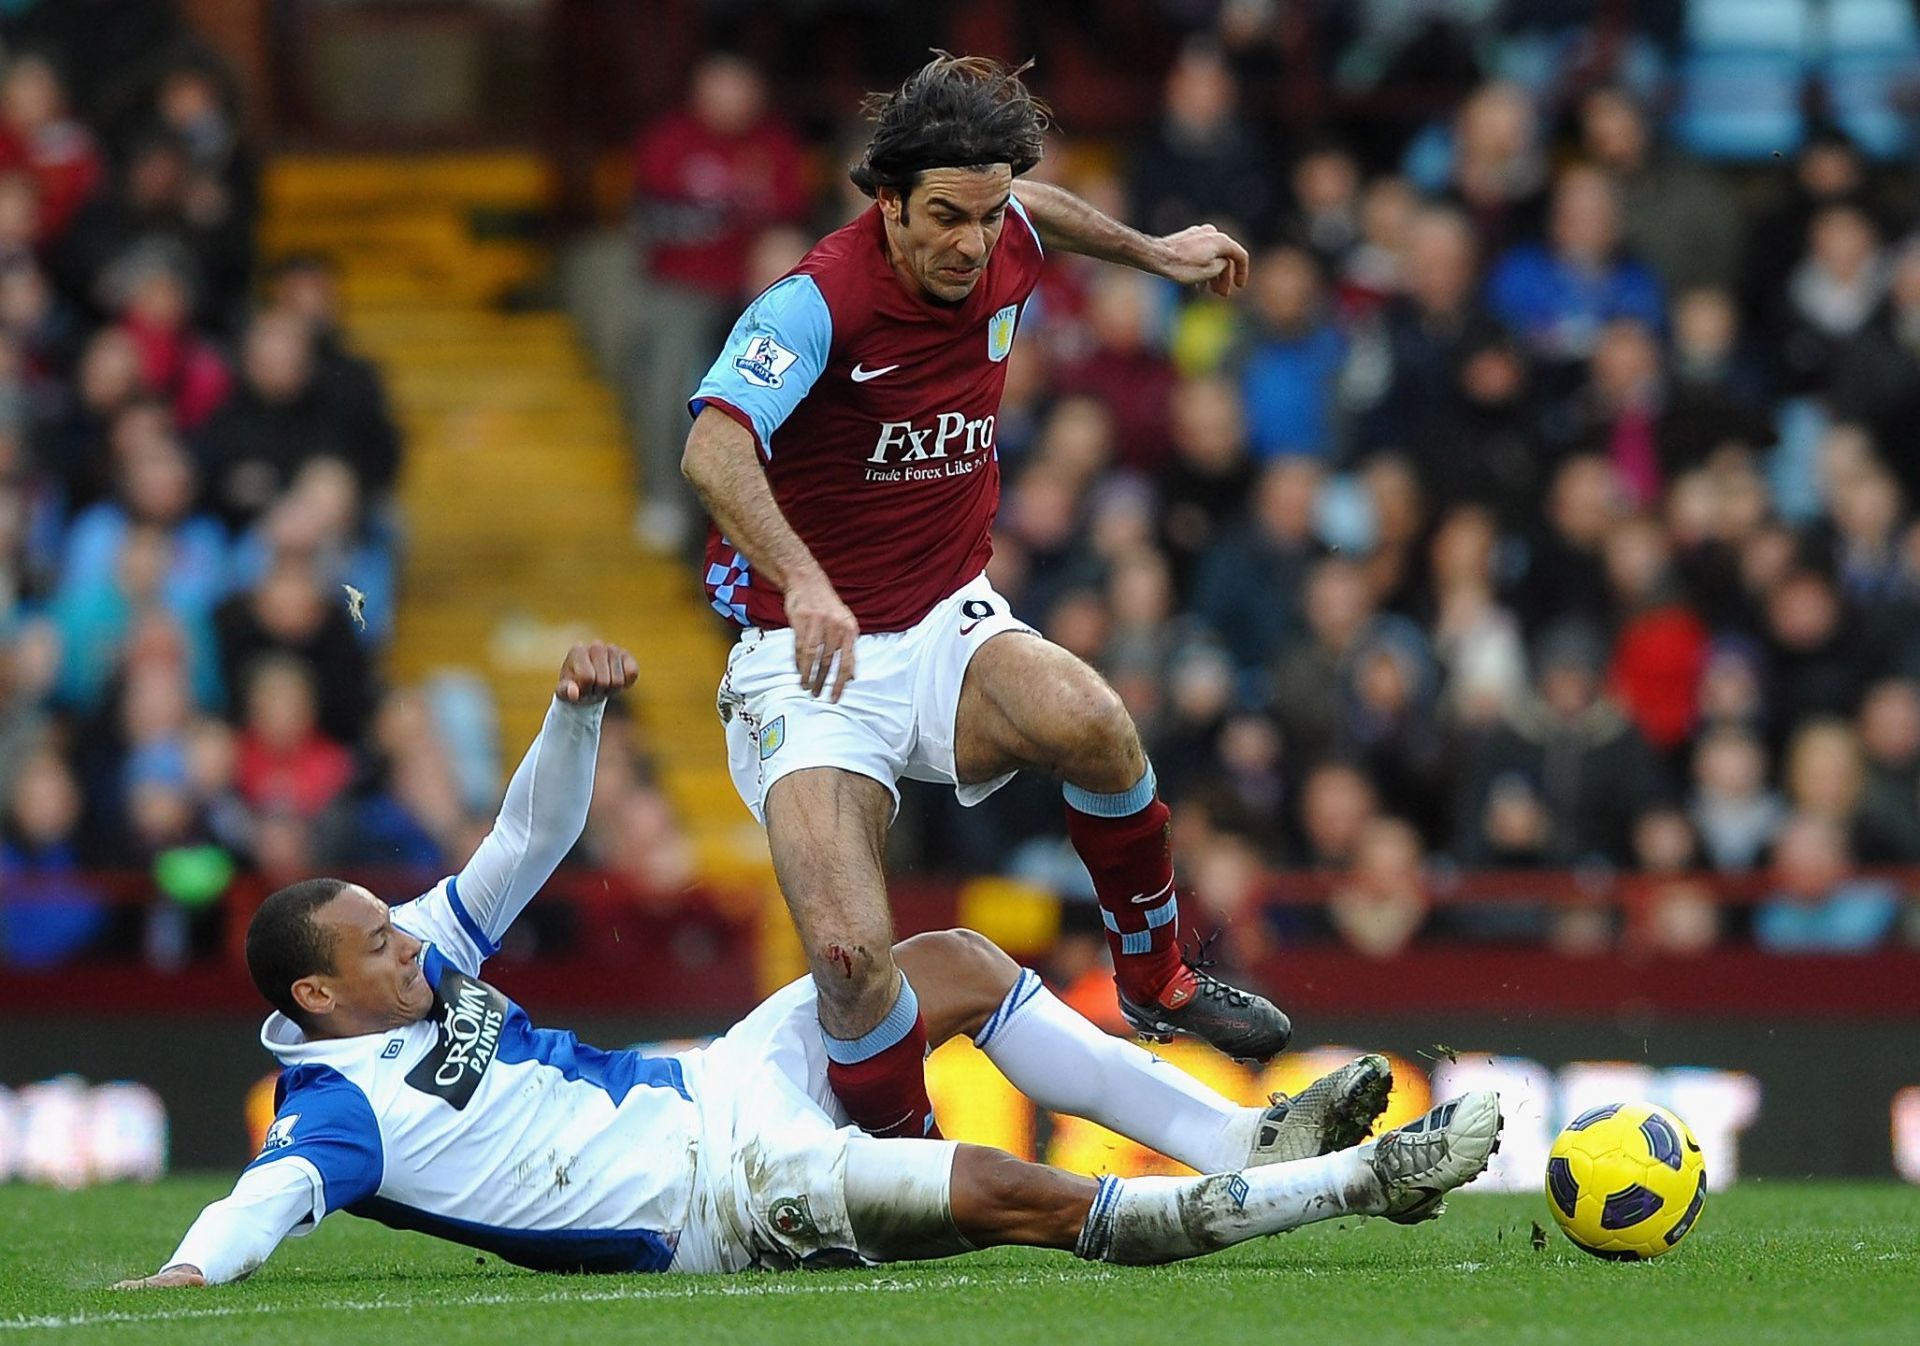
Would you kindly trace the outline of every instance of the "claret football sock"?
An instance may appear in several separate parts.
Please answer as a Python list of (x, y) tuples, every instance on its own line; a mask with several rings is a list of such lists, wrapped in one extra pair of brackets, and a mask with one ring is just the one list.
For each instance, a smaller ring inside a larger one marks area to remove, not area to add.
[(1171, 852), (1171, 812), (1157, 796), (1152, 766), (1132, 789), (1118, 794), (1098, 794), (1066, 784), (1068, 837), (1092, 877), (1122, 994), (1136, 1003), (1179, 1009), (1194, 993), (1193, 975), (1184, 965), (1178, 945), (1178, 908)]
[(923, 1073), (928, 1038), (915, 991), (901, 972), (896, 1000), (880, 1024), (858, 1039), (840, 1039), (824, 1034), (830, 1084), (854, 1124), (873, 1136), (883, 1138), (939, 1138)]
[(1023, 969), (1012, 990), (973, 1040), (1012, 1085), (1045, 1110), (1088, 1119), (1204, 1173), (1234, 1169), (1247, 1162), (1261, 1110), (1239, 1106), (1180, 1069), (1131, 1042), (1107, 1034), (1055, 997), (1032, 971)]

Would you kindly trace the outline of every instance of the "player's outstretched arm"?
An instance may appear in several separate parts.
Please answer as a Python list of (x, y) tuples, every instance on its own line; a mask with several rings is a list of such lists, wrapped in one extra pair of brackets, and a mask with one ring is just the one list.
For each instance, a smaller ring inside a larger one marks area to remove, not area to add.
[(1046, 246), (1126, 265), (1182, 284), (1206, 284), (1212, 292), (1225, 298), (1248, 282), (1249, 253), (1241, 244), (1212, 225), (1197, 225), (1163, 237), (1150, 236), (1120, 223), (1072, 193), (1051, 184), (1022, 181), (1014, 192)]
[(854, 642), (859, 633), (857, 620), (841, 600), (821, 566), (781, 512), (768, 481), (752, 433), (725, 413), (709, 405), (697, 417), (683, 453), (682, 471), (731, 545), (738, 549), (757, 573), (783, 592), (787, 622), (794, 632), (796, 668), (809, 692), (817, 697), (830, 686), (830, 697), (836, 703), (854, 674)]
[(494, 826), (455, 880), (462, 907), (495, 943), (579, 839), (591, 800), (604, 704), (609, 697), (631, 687), (638, 678), (638, 661), (621, 647), (596, 642), (572, 646), (558, 675), (555, 697), (542, 728), (514, 774)]
[(305, 1170), (293, 1162), (261, 1163), (243, 1172), (230, 1195), (204, 1208), (164, 1267), (153, 1275), (119, 1282), (112, 1288), (120, 1290), (198, 1287), (241, 1279), (255, 1271), (300, 1223), (314, 1216), (314, 1188)]

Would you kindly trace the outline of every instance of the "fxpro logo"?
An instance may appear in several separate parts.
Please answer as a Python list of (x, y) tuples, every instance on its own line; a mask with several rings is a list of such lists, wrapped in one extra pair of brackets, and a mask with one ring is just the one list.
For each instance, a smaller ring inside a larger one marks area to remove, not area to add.
[(921, 427), (907, 421), (890, 421), (881, 423), (875, 447), (866, 462), (878, 466), (962, 457), (993, 448), (996, 420), (994, 414), (971, 420), (958, 411), (938, 414), (933, 424)]
[(477, 979), (451, 970), (443, 973), (436, 999), (438, 1041), (405, 1078), (410, 1087), (442, 1097), (458, 1110), (466, 1106), (495, 1055), (508, 1004), (503, 994)]

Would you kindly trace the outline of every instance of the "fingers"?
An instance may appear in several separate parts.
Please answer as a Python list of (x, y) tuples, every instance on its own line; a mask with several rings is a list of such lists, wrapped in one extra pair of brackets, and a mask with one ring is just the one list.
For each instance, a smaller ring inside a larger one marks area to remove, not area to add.
[(834, 682), (831, 699), (834, 703), (838, 703), (847, 685), (853, 679), (855, 672), (855, 632), (849, 629), (836, 653), (838, 665), (838, 673)]
[(578, 704), (585, 700), (601, 699), (634, 686), (638, 676), (638, 661), (623, 648), (603, 642), (575, 644), (570, 650), (562, 668), (556, 694), (569, 703)]

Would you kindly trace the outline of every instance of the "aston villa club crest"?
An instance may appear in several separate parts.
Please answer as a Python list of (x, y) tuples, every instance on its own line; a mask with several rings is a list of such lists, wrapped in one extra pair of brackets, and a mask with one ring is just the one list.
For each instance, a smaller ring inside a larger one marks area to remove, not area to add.
[(1018, 316), (1018, 304), (1010, 304), (997, 311), (989, 321), (987, 330), (989, 359), (994, 362), (1004, 361), (1010, 352)]
[(762, 761), (770, 759), (784, 743), (784, 716), (780, 716), (762, 728), (759, 737), (759, 756)]

